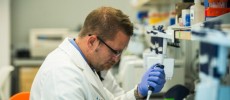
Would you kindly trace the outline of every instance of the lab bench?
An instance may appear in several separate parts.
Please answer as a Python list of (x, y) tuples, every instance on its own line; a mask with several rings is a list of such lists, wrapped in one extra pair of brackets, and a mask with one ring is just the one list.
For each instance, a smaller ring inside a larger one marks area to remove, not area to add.
[(15, 68), (15, 69), (12, 73), (11, 92), (12, 95), (19, 92), (30, 91), (31, 86), (34, 78), (39, 68), (43, 62), (44, 60), (44, 58), (34, 59), (35, 58), (30, 59), (26, 58), (28, 59), (22, 58), (16, 58), (18, 59), (13, 59), (12, 63)]

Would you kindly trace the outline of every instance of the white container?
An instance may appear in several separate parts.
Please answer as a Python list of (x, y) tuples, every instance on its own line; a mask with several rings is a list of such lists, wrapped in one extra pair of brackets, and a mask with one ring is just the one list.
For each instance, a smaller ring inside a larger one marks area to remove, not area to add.
[(195, 5), (194, 3), (194, 5), (190, 7), (190, 13), (191, 25), (193, 25), (200, 22), (204, 22), (205, 20), (205, 8), (202, 4), (201, 6), (201, 1), (199, 0), (194, 0)]
[(186, 20), (186, 16), (190, 16), (190, 10), (188, 9), (183, 9), (182, 12), (182, 18), (183, 26), (190, 26), (190, 21)]

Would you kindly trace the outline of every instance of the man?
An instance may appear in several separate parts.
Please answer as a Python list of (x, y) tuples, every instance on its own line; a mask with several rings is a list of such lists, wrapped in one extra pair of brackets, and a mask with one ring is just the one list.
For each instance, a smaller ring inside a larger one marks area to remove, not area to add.
[(132, 90), (125, 93), (117, 84), (110, 72), (106, 74), (102, 77), (104, 72), (109, 70), (113, 65), (119, 61), (122, 51), (127, 47), (130, 37), (133, 33), (133, 26), (128, 17), (119, 10), (109, 7), (102, 7), (92, 11), (85, 20), (84, 25), (77, 38), (73, 39), (66, 38), (59, 46), (59, 47), (49, 54), (43, 63), (38, 72), (36, 76), (32, 85), (31, 93), (30, 98), (32, 100), (113, 100), (111, 99), (128, 100), (143, 99), (147, 96), (148, 86), (154, 87), (154, 92), (159, 92), (162, 88), (165, 82), (165, 75), (163, 69), (159, 69), (154, 66), (147, 71), (144, 75), (140, 84)]

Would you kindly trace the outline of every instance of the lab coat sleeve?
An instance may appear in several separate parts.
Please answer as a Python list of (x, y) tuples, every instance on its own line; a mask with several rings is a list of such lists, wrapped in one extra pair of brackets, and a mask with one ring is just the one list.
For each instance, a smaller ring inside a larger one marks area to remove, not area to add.
[(124, 94), (114, 98), (116, 99), (114, 100), (136, 100), (136, 99), (134, 95), (134, 89), (131, 90), (125, 93)]
[(136, 100), (135, 96), (134, 95), (134, 89), (131, 90), (121, 95), (115, 97), (112, 93), (111, 95), (111, 92), (106, 89), (105, 89), (107, 93), (107, 94), (110, 98), (110, 100)]
[(106, 89), (112, 93), (115, 97), (118, 96), (119, 96), (125, 93), (125, 92), (119, 85), (112, 74), (111, 71), (108, 71), (104, 78), (104, 80), (102, 82)]
[(109, 70), (104, 78), (103, 83), (103, 84), (107, 90), (111, 93), (113, 93), (110, 95), (113, 95), (115, 100), (136, 100), (134, 94), (134, 90), (135, 88), (127, 92), (126, 92), (119, 86), (114, 77), (110, 71)]

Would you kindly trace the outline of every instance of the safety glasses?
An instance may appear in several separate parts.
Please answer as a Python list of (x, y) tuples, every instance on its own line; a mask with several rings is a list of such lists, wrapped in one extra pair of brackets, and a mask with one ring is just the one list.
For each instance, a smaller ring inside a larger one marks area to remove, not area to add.
[(115, 50), (109, 46), (109, 45), (105, 43), (103, 39), (98, 36), (97, 35), (98, 40), (108, 47), (116, 56), (120, 56), (122, 52), (122, 51)]

